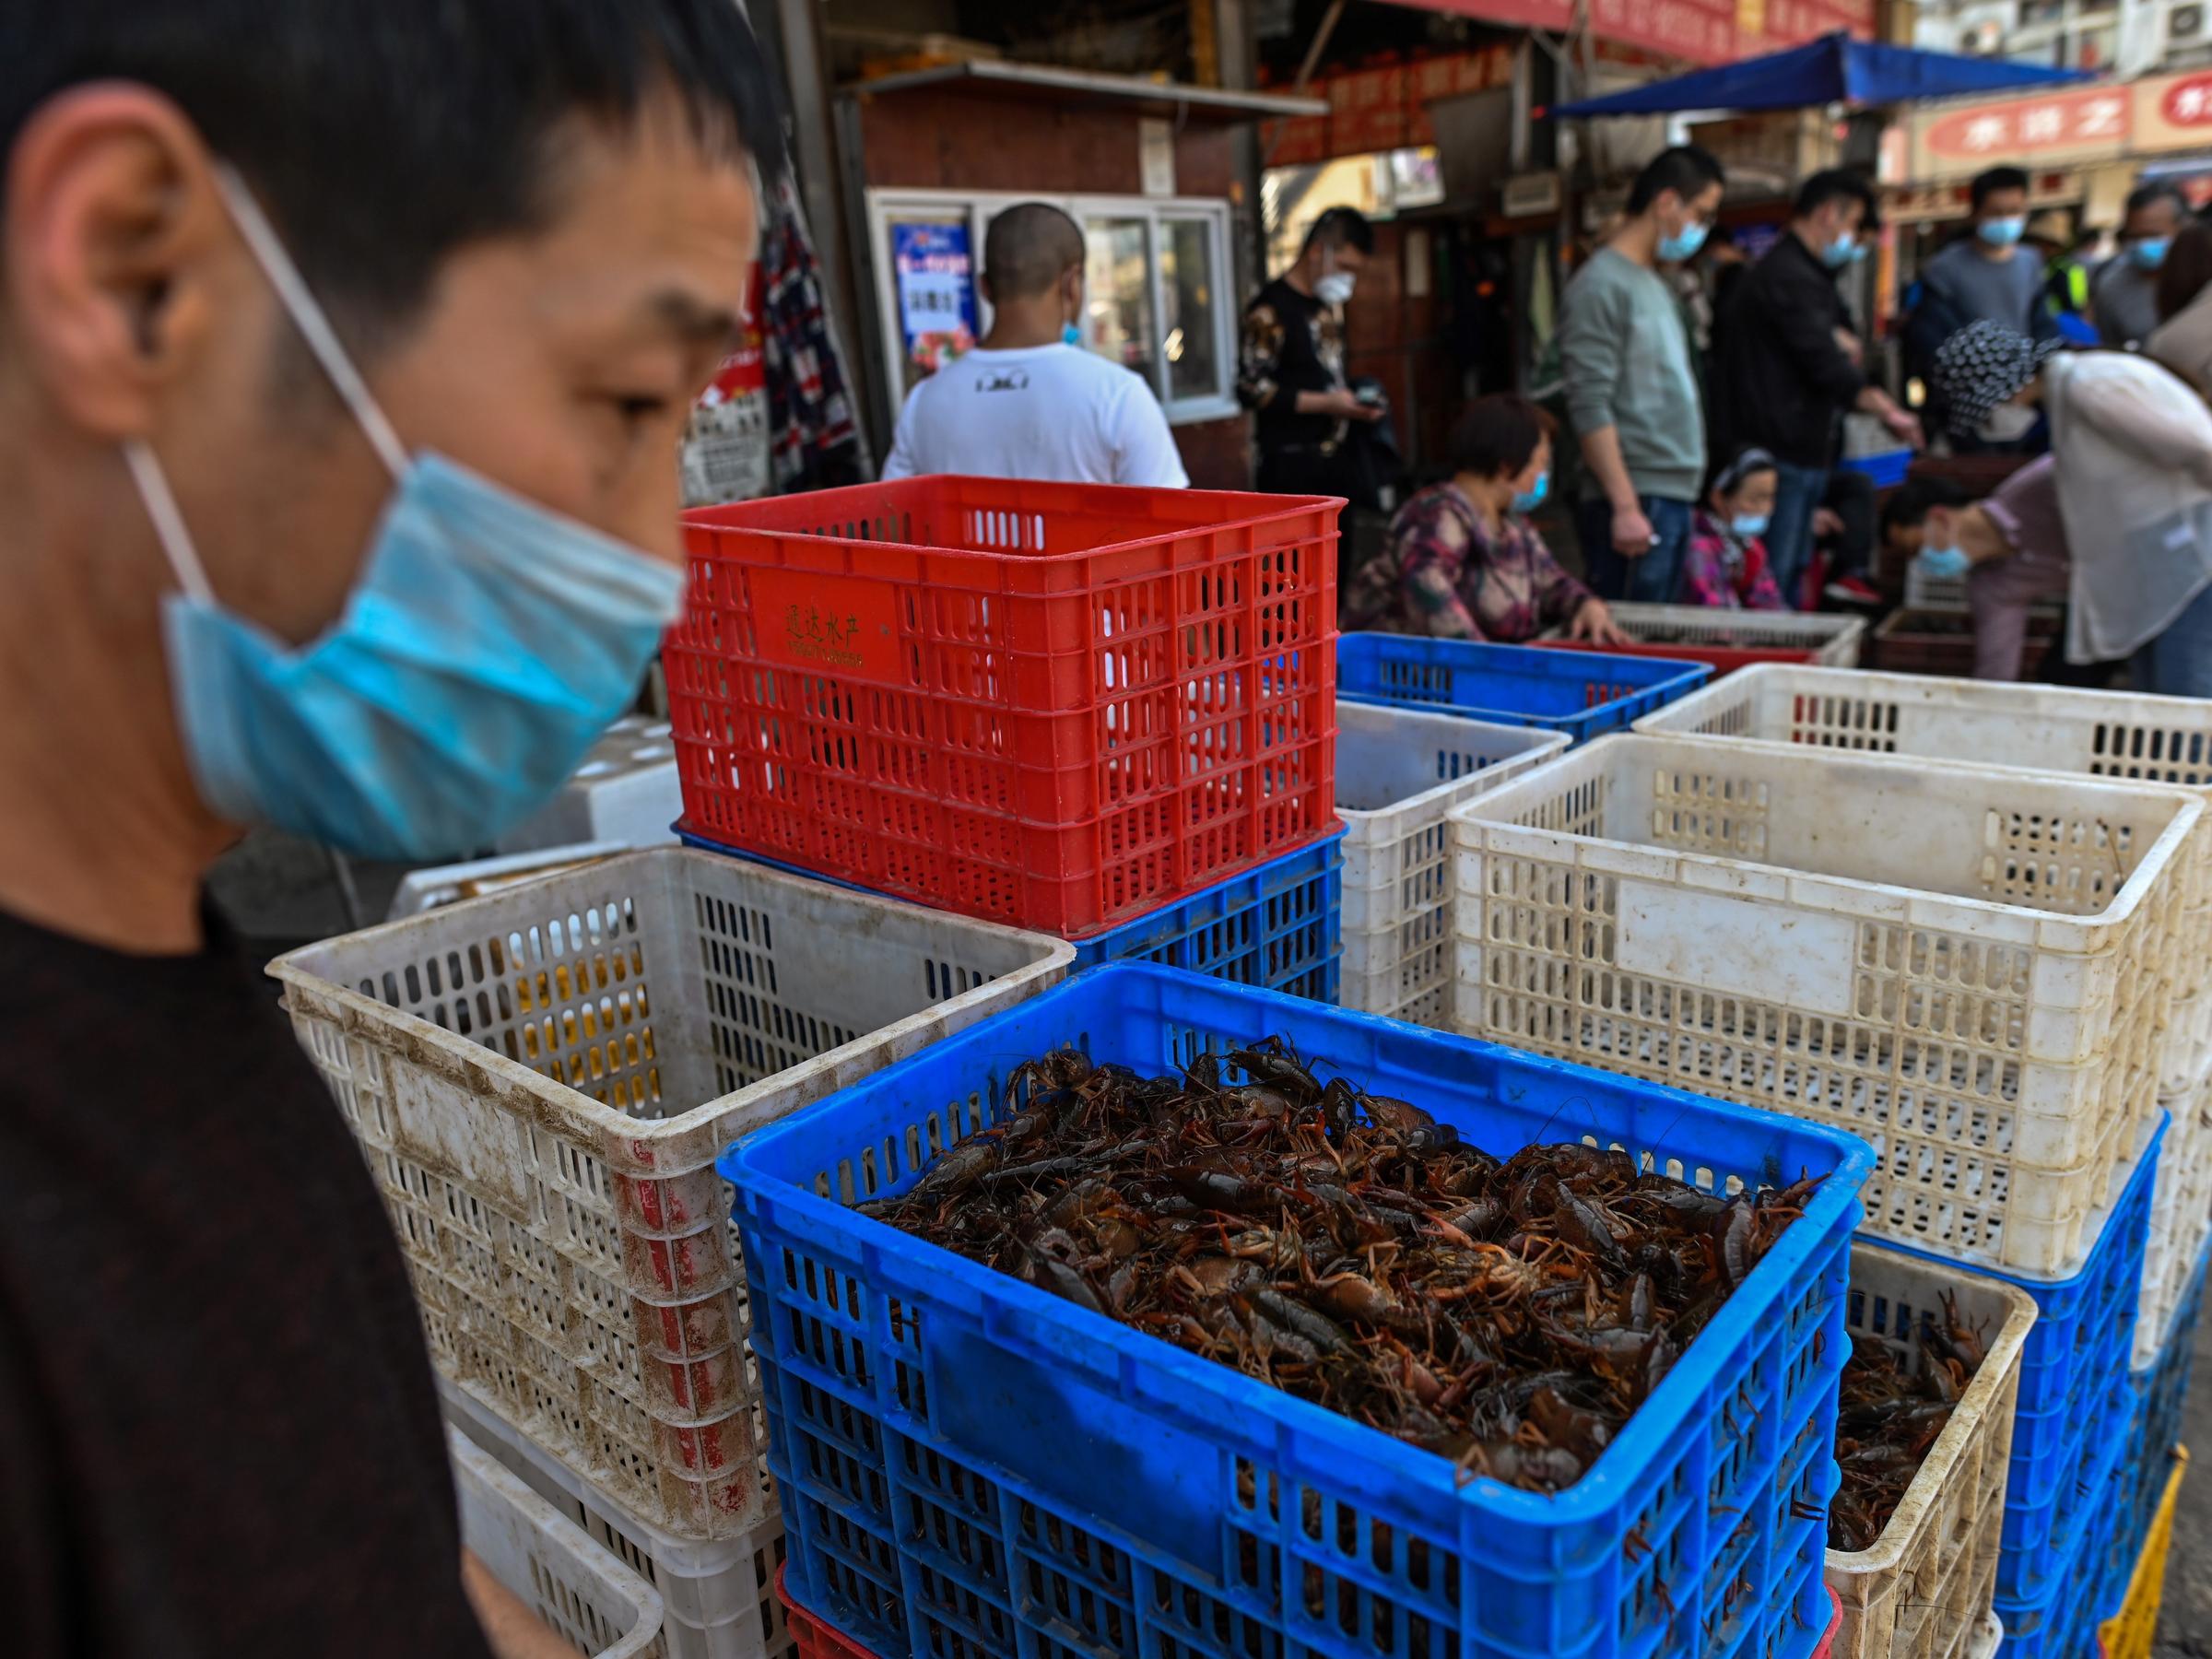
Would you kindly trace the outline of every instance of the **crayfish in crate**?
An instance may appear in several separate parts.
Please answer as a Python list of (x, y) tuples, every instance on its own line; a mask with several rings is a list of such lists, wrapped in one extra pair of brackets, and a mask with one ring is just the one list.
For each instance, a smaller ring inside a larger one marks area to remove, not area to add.
[(1178, 1076), (1145, 1077), (1065, 1049), (1020, 1065), (1007, 1085), (1008, 1117), (944, 1150), (904, 1194), (860, 1206), (866, 1214), (1074, 1302), (1452, 1460), (1464, 1479), (1484, 1475), (1526, 1490), (1559, 1491), (1579, 1479), (1805, 1205), (1818, 1179), (1725, 1197), (1641, 1168), (1628, 1153), (1573, 1143), (1527, 1146), (1501, 1161), (1411, 1102), (1366, 1093), (1342, 1076), (1320, 1081), (1287, 1042), (1271, 1038), (1226, 1055), (1202, 1054)]
[(1911, 1359), (1902, 1361), (1889, 1342), (1870, 1334), (1853, 1333), (1852, 1353), (1842, 1372), (1836, 1450), (1841, 1482), (1830, 1512), (1830, 1547), (1857, 1553), (1874, 1547), (1932, 1447), (1947, 1427), (1965, 1388), (1984, 1360), (1982, 1332), (1960, 1317), (1953, 1296), (1945, 1292), (1940, 1321), (1928, 1312), (1920, 1318)]

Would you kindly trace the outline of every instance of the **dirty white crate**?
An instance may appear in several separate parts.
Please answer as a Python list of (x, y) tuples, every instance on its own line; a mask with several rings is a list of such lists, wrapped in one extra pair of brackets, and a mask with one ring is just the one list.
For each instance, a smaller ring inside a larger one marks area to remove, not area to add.
[(2170, 1124), (2157, 1172), (2131, 1369), (2143, 1370), (2158, 1361), (2163, 1339), (2186, 1292), (2212, 1227), (2212, 1077), (2180, 1093), (2162, 1096), (2159, 1105), (2170, 1114)]
[(2069, 1273), (2090, 1241), (2083, 1229), (2157, 1112), (2158, 996), (2175, 860), (2206, 807), (2186, 792), (2001, 769), (1679, 737), (1618, 735), (1570, 752), (1453, 812), (1457, 861), (1455, 1022), (1463, 1032), (1833, 1124), (1866, 1137), (1881, 1160), (1865, 1193), (1867, 1233), (2010, 1272)]
[(785, 1553), (782, 1519), (773, 1513), (730, 1537), (703, 1541), (680, 1539), (624, 1509), (521, 1431), (448, 1381), (441, 1381), (441, 1397), (453, 1430), (555, 1512), (552, 1518), (584, 1534), (582, 1541), (612, 1555), (627, 1571), (641, 1579), (654, 1599), (658, 1638), (638, 1651), (648, 1659), (774, 1659), (794, 1653), (794, 1642), (772, 1586)]
[(736, 1137), (1059, 982), (1074, 955), (1064, 943), (681, 848), (642, 852), (290, 953), (272, 965), (301, 1041), (335, 1092), (391, 1208), (438, 1367), (635, 1512), (679, 1535), (721, 1537), (752, 1527), (771, 1511), (743, 1340), (743, 1275), (728, 1194), (712, 1162)]
[(672, 826), (683, 810), (671, 725), (665, 718), (630, 716), (616, 721), (588, 752), (572, 775), (544, 806), (499, 838), (496, 850), (507, 854), (589, 841), (614, 841), (633, 849), (677, 842)]
[(1963, 1323), (1979, 1329), (1985, 1357), (1873, 1547), (1860, 1552), (1827, 1551), (1825, 1575), (1841, 1607), (1841, 1624), (1832, 1651), (1836, 1659), (1965, 1659), (1991, 1610), (2002, 1539), (2006, 1486), (2024, 1343), (2038, 1312), (2032, 1296), (2002, 1281), (1862, 1243), (1853, 1246), (1845, 1320), (1852, 1334), (1879, 1337), (1907, 1367), (1918, 1360), (1924, 1322), (1945, 1318), (1942, 1297), (1948, 1292)]
[(458, 1430), (448, 1430), (463, 1541), (494, 1579), (529, 1607), (550, 1630), (589, 1659), (659, 1659), (663, 1603), (658, 1593), (561, 1512)]
[[(1805, 652), (1813, 663), (1849, 668), (1859, 661), (1866, 629), (1865, 618), (1849, 615), (1718, 609), (1705, 606), (1618, 602), (1607, 606), (1615, 621), (1636, 643), (1728, 652)], [(1565, 628), (1554, 628), (1541, 636), (1547, 640), (1565, 638)]]
[(1343, 825), (1341, 1006), (1440, 1028), (1450, 1027), (1453, 970), (1452, 843), (1447, 811), (1568, 747), (1568, 735), (1534, 727), (1501, 725), (1435, 712), (1339, 700), (1335, 803)]

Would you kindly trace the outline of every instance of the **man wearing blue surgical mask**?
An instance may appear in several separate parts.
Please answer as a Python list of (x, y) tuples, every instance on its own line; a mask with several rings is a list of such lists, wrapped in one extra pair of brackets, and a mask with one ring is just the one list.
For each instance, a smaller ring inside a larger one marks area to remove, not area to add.
[[(1920, 297), (1905, 327), (1907, 371), (1924, 379), (1930, 377), (1936, 354), (1954, 334), (1977, 321), (1987, 321), (2038, 340), (2056, 335), (2057, 323), (2041, 300), (2044, 277), (2041, 259), (2023, 242), (2028, 222), (2029, 176), (2018, 167), (1999, 166), (1977, 175), (1970, 186), (1972, 222), (1967, 231), (1926, 262), (1919, 276)], [(1983, 447), (1971, 434), (1960, 441), (1973, 447)]]
[(694, 396), (728, 347), (756, 243), (756, 170), (780, 166), (773, 101), (752, 39), (730, 0), (80, 0), (18, 8), (0, 63), (0, 128), (7, 151), (0, 294), (0, 1031), (13, 1058), (0, 1085), (0, 1583), (13, 1654), (516, 1658), (570, 1652), (462, 1554), (434, 1393), (404, 1267), (354, 1143), (262, 984), (200, 899), (210, 863), (251, 824), (273, 824), (364, 853), (424, 858), (481, 844), (566, 775), (602, 724), (627, 705), (681, 596), (676, 453)]
[(2173, 240), (2187, 218), (2187, 203), (2171, 183), (2153, 182), (2140, 185), (2127, 198), (2119, 254), (2100, 268), (2090, 285), (2089, 315), (2105, 345), (2136, 348), (2157, 328), (2160, 320), (2158, 302), (2159, 275)]
[(1630, 189), (1625, 220), (1578, 272), (1564, 294), (1559, 344), (1565, 398), (1585, 466), (1577, 524), (1590, 585), (1603, 597), (1664, 603), (1673, 599), (1707, 462), (1702, 400), (1681, 309), (1657, 267), (1688, 262), (1701, 249), (1721, 204), (1724, 174), (1717, 159), (1696, 146), (1667, 149), (1647, 165)]

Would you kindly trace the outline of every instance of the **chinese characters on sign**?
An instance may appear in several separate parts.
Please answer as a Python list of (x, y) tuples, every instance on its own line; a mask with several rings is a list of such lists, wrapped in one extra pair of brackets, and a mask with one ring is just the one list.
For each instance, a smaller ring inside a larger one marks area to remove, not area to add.
[(2136, 82), (2134, 139), (2136, 149), (2152, 151), (2203, 147), (2212, 141), (2212, 72), (2198, 71)]
[(890, 226), (898, 312), (907, 360), (929, 373), (973, 346), (976, 318), (969, 231), (965, 223), (899, 222)]
[(2056, 162), (2118, 153), (2129, 141), (2133, 128), (2133, 104), (2126, 88), (2099, 87), (2075, 91), (2052, 93), (1923, 115), (1916, 119), (1916, 177), (1969, 174), (2002, 161)]
[(859, 651), (861, 624), (855, 616), (824, 615), (817, 606), (787, 605), (784, 618), (787, 649), (796, 657), (837, 667), (857, 667), (863, 665)]

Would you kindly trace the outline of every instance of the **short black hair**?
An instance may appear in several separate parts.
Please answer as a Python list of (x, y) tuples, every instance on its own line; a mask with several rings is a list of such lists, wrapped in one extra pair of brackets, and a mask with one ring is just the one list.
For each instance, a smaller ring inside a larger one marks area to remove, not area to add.
[(1363, 255), (1372, 254), (1375, 238), (1371, 221), (1357, 208), (1336, 206), (1323, 212), (1309, 228), (1300, 253), (1318, 244), (1331, 248), (1350, 247)]
[(1865, 223), (1869, 227), (1878, 226), (1878, 209), (1873, 186), (1861, 174), (1845, 169), (1830, 169), (1814, 172), (1802, 182), (1795, 195), (1793, 210), (1794, 217), (1806, 218), (1832, 201), (1848, 200), (1859, 202), (1865, 210)]
[(1067, 270), (1085, 262), (1086, 245), (1080, 228), (1064, 210), (1043, 202), (1024, 202), (1004, 209), (991, 220), (985, 235), (984, 267), (994, 304), (1042, 293), (1053, 287)]
[(1673, 190), (1685, 203), (1703, 193), (1710, 186), (1724, 183), (1725, 172), (1720, 161), (1711, 152), (1697, 145), (1685, 145), (1665, 149), (1646, 165), (1632, 184), (1625, 208), (1631, 215), (1643, 213), (1664, 191)]
[(2185, 194), (2175, 185), (2168, 181), (2152, 181), (2138, 184), (2125, 199), (2123, 224), (2125, 218), (2161, 201), (2171, 202), (2174, 207), (2178, 220), (2186, 221), (2191, 212)]
[(560, 159), (556, 130), (577, 115), (625, 126), (664, 88), (678, 98), (703, 147), (749, 157), (771, 182), (783, 164), (778, 99), (759, 46), (736, 0), (46, 0), (13, 6), (0, 63), (0, 130), (10, 151), (39, 106), (67, 88), (100, 80), (137, 82), (168, 96), (253, 187), (309, 282), (335, 311), (370, 330), (404, 322), (424, 298), (441, 261), (462, 244), (544, 224), (557, 206)]
[(1886, 539), (1893, 531), (1921, 528), (1933, 508), (1959, 509), (1971, 504), (1977, 498), (1962, 487), (1940, 477), (1912, 477), (1888, 496), (1880, 508), (1878, 518), (1879, 534)]
[(2000, 191), (2018, 190), (2025, 193), (2030, 188), (2030, 181), (2027, 172), (2017, 167), (2006, 165), (1987, 170), (1972, 178), (1970, 187), (1971, 208), (1975, 212), (1981, 211), (1990, 195)]
[(1517, 475), (1526, 467), (1542, 441), (1555, 435), (1557, 424), (1547, 412), (1526, 399), (1509, 394), (1495, 394), (1479, 398), (1470, 404), (1453, 429), (1447, 443), (1446, 462), (1453, 473), (1488, 479)]

